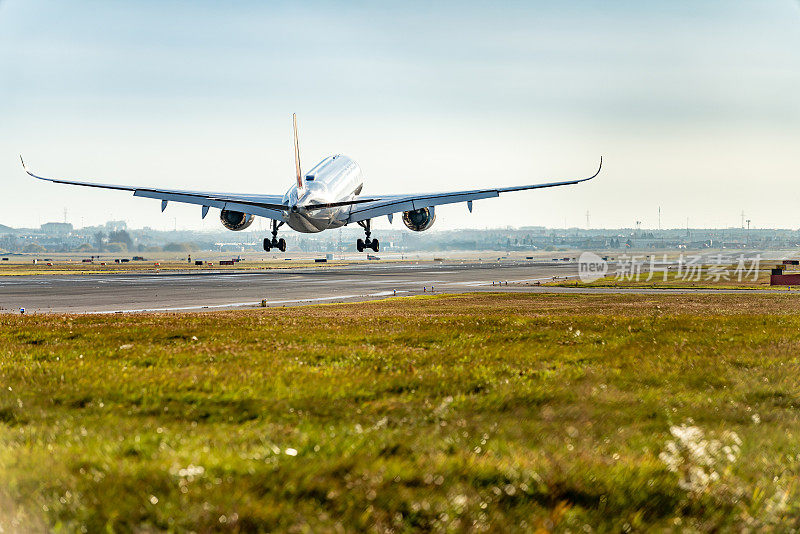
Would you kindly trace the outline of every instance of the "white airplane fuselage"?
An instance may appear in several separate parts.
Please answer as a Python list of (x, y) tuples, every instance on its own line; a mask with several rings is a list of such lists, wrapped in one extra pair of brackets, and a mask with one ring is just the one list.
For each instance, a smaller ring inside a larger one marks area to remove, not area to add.
[(363, 185), (363, 174), (358, 164), (349, 157), (340, 154), (325, 158), (302, 177), (302, 187), (295, 183), (284, 195), (283, 202), (290, 207), (290, 211), (284, 213), (284, 221), (293, 230), (303, 233), (314, 233), (329, 229), (337, 228), (345, 225), (349, 206), (345, 206), (306, 211), (307, 207), (317, 204), (326, 204), (354, 200), (361, 192)]

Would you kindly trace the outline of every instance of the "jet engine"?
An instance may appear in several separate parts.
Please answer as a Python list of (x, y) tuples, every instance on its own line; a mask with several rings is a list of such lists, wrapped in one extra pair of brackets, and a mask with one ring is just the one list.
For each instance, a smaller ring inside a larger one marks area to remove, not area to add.
[(224, 227), (233, 231), (240, 231), (249, 227), (252, 223), (254, 219), (253, 215), (241, 212), (228, 210), (222, 210), (220, 214), (220, 219)]
[(435, 220), (435, 216), (434, 207), (427, 207), (415, 210), (403, 212), (402, 219), (406, 227), (413, 231), (423, 231), (429, 229), (433, 224)]

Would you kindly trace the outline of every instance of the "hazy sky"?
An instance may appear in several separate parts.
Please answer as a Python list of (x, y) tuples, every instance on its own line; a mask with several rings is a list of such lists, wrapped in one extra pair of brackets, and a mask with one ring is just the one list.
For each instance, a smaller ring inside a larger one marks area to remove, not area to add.
[(358, 161), (366, 174), (365, 194), (432, 191), (531, 183), (593, 174), (601, 154), (605, 156), (604, 172), (591, 183), (551, 190), (515, 193), (476, 203), (472, 214), (462, 205), (437, 208), (437, 228), (520, 226), (585, 226), (589, 210), (591, 227), (657, 226), (660, 205), (663, 227), (739, 226), (743, 209), (755, 227), (800, 227), (800, 5), (794, 0), (503, 2), (397, 2), (138, 2), (0, 0), (0, 182), (4, 198), (0, 224), (32, 226), (64, 217), (77, 226), (123, 217), (135, 226), (204, 228), (220, 227), (216, 212), (201, 222), (200, 208), (171, 205), (163, 215), (158, 200), (134, 199), (127, 193), (76, 188), (32, 181), (20, 170), (18, 153), (41, 174), (130, 184), (237, 192), (283, 193), (293, 182), (291, 112), (298, 112), (304, 169), (330, 153), (345, 153)]

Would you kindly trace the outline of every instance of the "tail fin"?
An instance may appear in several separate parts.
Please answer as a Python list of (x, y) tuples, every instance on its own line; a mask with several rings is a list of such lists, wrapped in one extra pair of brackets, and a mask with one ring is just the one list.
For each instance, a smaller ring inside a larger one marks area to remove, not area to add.
[(297, 184), (297, 188), (300, 189), (303, 187), (302, 175), (301, 170), (300, 157), (298, 137), (298, 130), (297, 125), (296, 114), (293, 113), (294, 146), (295, 152), (296, 174)]

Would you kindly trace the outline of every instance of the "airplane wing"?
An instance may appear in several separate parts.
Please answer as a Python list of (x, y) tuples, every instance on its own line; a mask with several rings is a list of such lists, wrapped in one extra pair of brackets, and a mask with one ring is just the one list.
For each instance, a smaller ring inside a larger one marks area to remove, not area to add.
[(283, 204), (283, 196), (273, 195), (255, 195), (167, 189), (96, 183), (43, 177), (35, 174), (28, 169), (22, 157), (20, 157), (25, 172), (35, 178), (56, 183), (134, 192), (133, 196), (158, 199), (162, 200), (162, 212), (169, 201), (201, 205), (203, 218), (206, 215), (209, 207), (238, 211), (273, 219), (282, 220), (282, 212), (289, 208)]
[(537, 184), (498, 188), (443, 192), (438, 193), (410, 195), (381, 195), (379, 200), (363, 203), (352, 207), (347, 222), (352, 223), (387, 215), (445, 204), (467, 202), (471, 212), (472, 208), (472, 201), (499, 196), (502, 193), (570, 185), (590, 180), (598, 175), (602, 167), (602, 156), (600, 166), (595, 174), (589, 177), (572, 180)]

